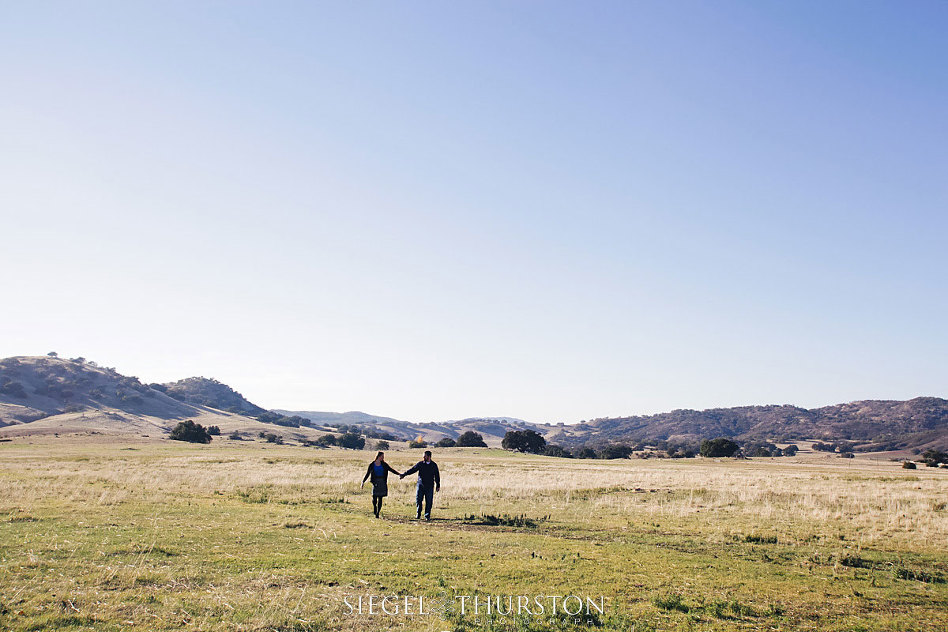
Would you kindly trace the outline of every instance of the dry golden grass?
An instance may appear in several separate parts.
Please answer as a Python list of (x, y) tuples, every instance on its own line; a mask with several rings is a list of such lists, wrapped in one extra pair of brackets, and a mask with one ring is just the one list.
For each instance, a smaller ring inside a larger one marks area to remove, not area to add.
[[(508, 595), (531, 585), (542, 591), (567, 586), (610, 595), (633, 620), (662, 629), (757, 629), (758, 624), (785, 629), (815, 629), (813, 611), (836, 623), (826, 629), (922, 628), (948, 605), (946, 584), (910, 582), (894, 577), (891, 569), (930, 570), (936, 578), (948, 572), (948, 471), (925, 468), (904, 471), (895, 463), (810, 456), (769, 460), (665, 460), (581, 461), (517, 455), (486, 449), (450, 449), (435, 451), (444, 478), (432, 525), (413, 525), (413, 481), (392, 481), (383, 523), (370, 518), (369, 492), (358, 487), (372, 453), (217, 440), (208, 447), (169, 442), (116, 440), (108, 442), (43, 438), (0, 444), (0, 536), (5, 536), (0, 579), (10, 629), (25, 629), (44, 621), (56, 627), (43, 594), (70, 595), (77, 612), (59, 604), (60, 616), (95, 616), (123, 628), (175, 629), (186, 621), (205, 629), (289, 629), (289, 621), (299, 629), (377, 629), (378, 620), (341, 618), (338, 606), (344, 592), (485, 589)], [(531, 518), (536, 527), (486, 527), (465, 518), (504, 514)], [(420, 451), (389, 451), (388, 461), (401, 472), (420, 458)], [(743, 603), (756, 616), (722, 614), (721, 599)], [(691, 605), (687, 613), (662, 601), (669, 590)], [(410, 629), (443, 629), (429, 621), (410, 621)], [(859, 606), (852, 615), (842, 614), (854, 598)]]

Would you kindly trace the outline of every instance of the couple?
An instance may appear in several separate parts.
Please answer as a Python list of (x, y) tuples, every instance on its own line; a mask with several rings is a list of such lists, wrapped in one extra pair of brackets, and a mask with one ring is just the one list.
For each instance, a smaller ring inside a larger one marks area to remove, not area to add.
[(402, 478), (416, 472), (418, 473), (416, 498), (417, 514), (417, 519), (421, 518), (423, 499), (425, 520), (430, 520), (434, 491), (440, 491), (440, 476), (437, 464), (431, 460), (432, 451), (425, 451), (423, 459), (401, 475), (384, 461), (384, 452), (378, 452), (375, 460), (370, 463), (362, 482), (362, 487), (370, 477), (373, 487), (373, 508), (375, 516), (379, 519), (384, 497), (388, 495), (387, 482), (388, 472), (392, 472)]

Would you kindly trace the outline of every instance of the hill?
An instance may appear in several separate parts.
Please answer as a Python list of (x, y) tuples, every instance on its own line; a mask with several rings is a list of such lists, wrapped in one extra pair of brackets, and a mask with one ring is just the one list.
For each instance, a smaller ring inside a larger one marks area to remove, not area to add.
[(179, 381), (161, 384), (150, 384), (151, 388), (165, 393), (176, 400), (235, 413), (253, 416), (266, 412), (265, 409), (250, 402), (239, 393), (227, 385), (211, 378), (197, 377), (191, 377)]
[(102, 367), (80, 358), (70, 360), (53, 357), (14, 357), (0, 360), (0, 425), (31, 422), (51, 416), (100, 409), (122, 410), (134, 414), (165, 419), (181, 418), (198, 413), (195, 408), (157, 391), (142, 383), (138, 378), (120, 375), (115, 369)]
[(858, 444), (865, 450), (894, 450), (918, 447), (945, 447), (948, 443), (948, 400), (931, 397), (921, 397), (906, 401), (867, 400), (810, 409), (787, 405), (751, 406), (702, 410), (676, 410), (655, 415), (596, 419), (571, 426), (557, 426), (546, 433), (548, 440), (570, 446), (592, 443), (624, 442), (691, 441), (714, 437), (787, 441), (810, 439), (829, 441), (845, 441)]
[(102, 367), (83, 358), (65, 359), (47, 356), (24, 356), (0, 359), (0, 435), (75, 434), (135, 434), (154, 437), (165, 437), (180, 420), (189, 419), (206, 426), (217, 425), (224, 434), (235, 431), (255, 435), (262, 431), (301, 441), (315, 439), (320, 433), (301, 428), (284, 428), (251, 419), (247, 415), (266, 411), (249, 402), (233, 389), (212, 379), (191, 378), (166, 385), (146, 385), (137, 378), (122, 375), (112, 368)]

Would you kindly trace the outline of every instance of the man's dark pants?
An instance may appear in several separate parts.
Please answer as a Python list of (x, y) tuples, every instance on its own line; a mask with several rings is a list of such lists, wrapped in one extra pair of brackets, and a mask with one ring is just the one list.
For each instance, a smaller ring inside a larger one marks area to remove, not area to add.
[(420, 480), (417, 486), (416, 501), (416, 505), (419, 518), (422, 510), (422, 504), (424, 500), (424, 510), (425, 520), (430, 519), (431, 510), (433, 502), (434, 486), (425, 486)]

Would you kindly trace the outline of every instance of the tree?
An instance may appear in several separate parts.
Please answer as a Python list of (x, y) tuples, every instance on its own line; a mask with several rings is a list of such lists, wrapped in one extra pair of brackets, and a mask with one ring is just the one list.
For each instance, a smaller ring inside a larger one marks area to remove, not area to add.
[(597, 458), (604, 459), (624, 459), (629, 457), (632, 453), (632, 449), (630, 446), (621, 444), (611, 444), (600, 449), (596, 454)]
[(547, 456), (565, 458), (572, 458), (573, 455), (567, 450), (561, 446), (554, 444), (548, 444), (544, 451), (544, 455)]
[(502, 442), (502, 447), (507, 450), (513, 450), (538, 454), (543, 452), (546, 445), (546, 441), (539, 433), (529, 430), (507, 431)]
[(340, 447), (360, 450), (364, 448), (365, 444), (365, 439), (358, 434), (352, 432), (348, 432), (339, 436), (337, 441)]
[(420, 448), (424, 448), (428, 447), (428, 443), (419, 437), (413, 440), (408, 443), (408, 447), (413, 449)]
[(55, 358), (58, 358), (58, 353), (54, 351), (52, 351), (48, 353), (47, 356)]
[(481, 434), (473, 431), (466, 431), (459, 436), (456, 442), (457, 447), (488, 447)]
[(799, 450), (798, 446), (794, 444), (790, 444), (783, 449), (783, 454), (786, 456), (795, 456)]
[(589, 447), (583, 447), (575, 454), (576, 458), (583, 459), (593, 459), (597, 458), (596, 451)]
[(740, 448), (738, 444), (726, 438), (721, 437), (716, 439), (703, 441), (700, 448), (700, 454), (705, 457), (730, 457), (737, 453)]
[(214, 425), (207, 427), (207, 431), (209, 435), (214, 436), (219, 436), (221, 433), (219, 426)]
[(168, 438), (173, 440), (197, 443), (210, 443), (212, 438), (207, 429), (191, 420), (187, 420), (177, 424), (172, 430)]
[(375, 447), (379, 451), (389, 450), (390, 446), (389, 442), (385, 440), (378, 440)]
[(439, 447), (445, 448), (454, 447), (457, 445), (455, 440), (449, 437), (444, 437), (438, 441), (434, 446)]

